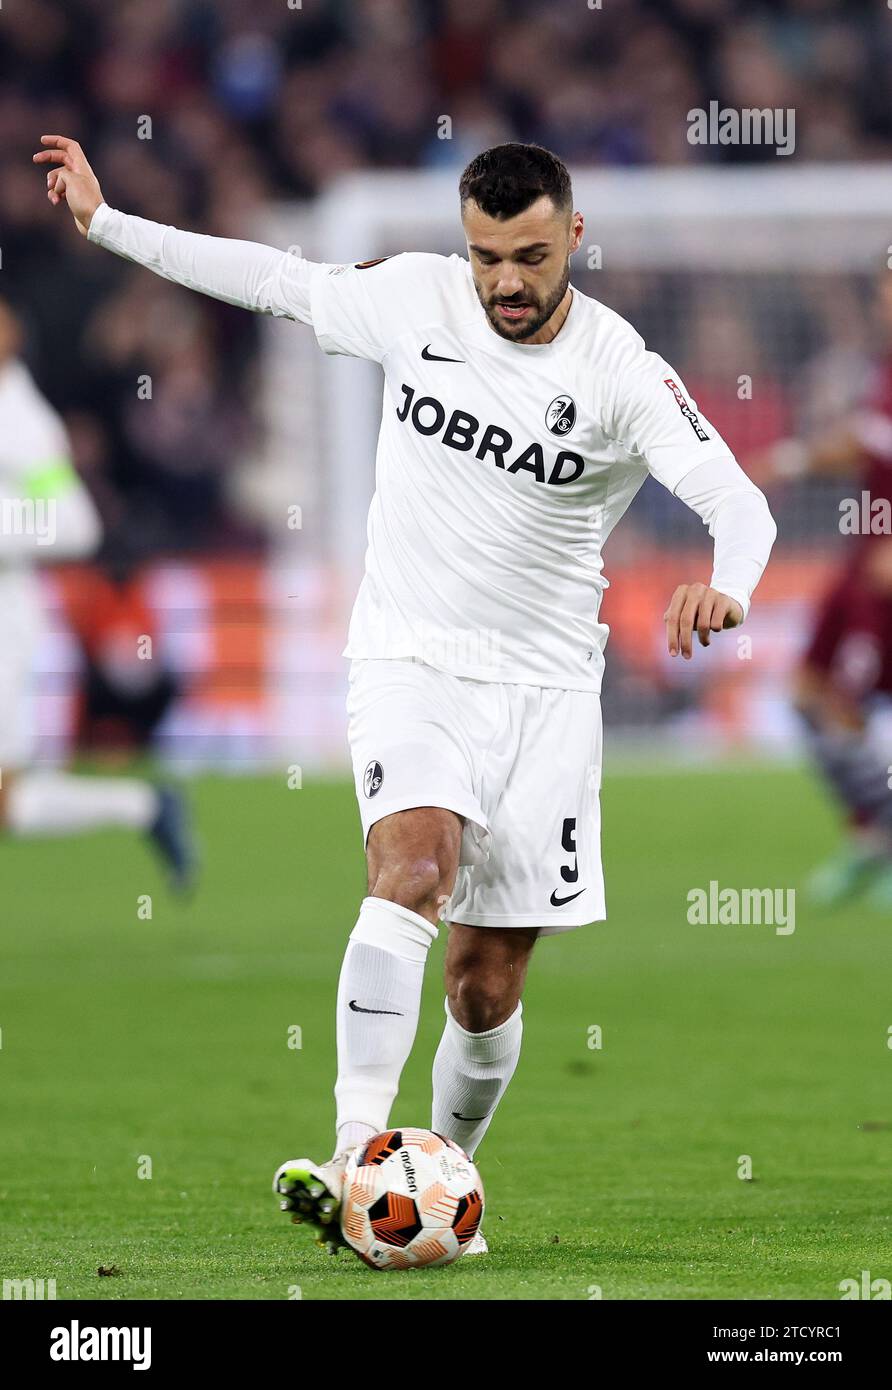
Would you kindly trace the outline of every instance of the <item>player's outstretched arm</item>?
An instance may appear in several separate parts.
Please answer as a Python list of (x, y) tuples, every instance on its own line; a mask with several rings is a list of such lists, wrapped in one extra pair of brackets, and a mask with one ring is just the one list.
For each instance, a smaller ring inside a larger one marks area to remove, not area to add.
[(215, 237), (187, 232), (113, 210), (104, 201), (99, 182), (78, 142), (62, 135), (43, 135), (40, 143), (46, 147), (33, 157), (35, 163), (52, 165), (47, 174), (47, 196), (53, 207), (67, 203), (79, 231), (93, 242), (178, 284), (243, 308), (311, 323), (310, 295), (312, 275), (319, 267), (290, 254), (258, 243)]

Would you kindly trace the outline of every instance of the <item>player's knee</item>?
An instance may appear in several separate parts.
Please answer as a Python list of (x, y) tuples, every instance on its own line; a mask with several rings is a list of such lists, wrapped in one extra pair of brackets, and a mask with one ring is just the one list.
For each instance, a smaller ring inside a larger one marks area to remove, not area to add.
[(370, 887), (371, 895), (384, 898), (425, 916), (436, 914), (442, 894), (443, 872), (436, 855), (424, 855), (390, 863), (380, 869)]
[(447, 988), (450, 1012), (455, 1020), (467, 1031), (474, 1033), (485, 1032), (497, 1027), (513, 1013), (517, 1006), (516, 993), (509, 982), (480, 972), (470, 961), (458, 969), (448, 983)]

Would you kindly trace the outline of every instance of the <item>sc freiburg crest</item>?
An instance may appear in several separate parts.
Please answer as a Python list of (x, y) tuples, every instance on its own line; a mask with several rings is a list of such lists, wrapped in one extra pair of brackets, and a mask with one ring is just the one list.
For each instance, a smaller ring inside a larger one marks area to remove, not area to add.
[(566, 436), (572, 429), (576, 420), (576, 408), (575, 403), (569, 395), (560, 395), (553, 400), (546, 411), (546, 423), (551, 433), (561, 437)]
[(380, 789), (383, 782), (383, 769), (381, 765), (376, 759), (370, 762), (365, 770), (363, 783), (365, 796), (369, 799), (376, 794)]

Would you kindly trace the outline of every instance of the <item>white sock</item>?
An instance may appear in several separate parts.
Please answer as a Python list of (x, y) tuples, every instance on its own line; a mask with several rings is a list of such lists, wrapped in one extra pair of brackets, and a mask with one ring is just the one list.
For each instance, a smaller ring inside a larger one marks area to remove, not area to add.
[(364, 899), (346, 951), (339, 980), (337, 1004), (338, 1075), (336, 1085), (338, 1152), (385, 1129), (403, 1068), (415, 1038), (419, 1014), (424, 970), (430, 946), (437, 935), (437, 928), (416, 912), (384, 899), (370, 896)]
[(521, 1049), (522, 1031), (522, 1003), (510, 1017), (496, 1028), (480, 1033), (470, 1033), (458, 1024), (446, 1000), (446, 1024), (433, 1065), (433, 1105), (432, 1130), (457, 1142), (472, 1158), (483, 1138), (499, 1103), (515, 1071)]
[(9, 788), (7, 798), (7, 827), (14, 836), (56, 836), (108, 826), (123, 826), (133, 829), (148, 830), (158, 812), (158, 794), (151, 784), (131, 779), (81, 776), (55, 771), (27, 771), (16, 776)]

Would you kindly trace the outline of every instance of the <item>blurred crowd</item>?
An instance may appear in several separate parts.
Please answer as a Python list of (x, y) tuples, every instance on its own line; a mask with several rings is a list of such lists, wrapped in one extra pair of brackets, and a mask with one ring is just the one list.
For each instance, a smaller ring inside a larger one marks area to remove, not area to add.
[[(4, 290), (25, 314), (30, 358), (43, 388), (66, 415), (80, 465), (102, 507), (110, 531), (140, 553), (253, 543), (256, 538), (227, 504), (228, 476), (253, 436), (255, 322), (249, 315), (179, 292), (88, 247), (45, 199), (42, 174), (29, 163), (40, 132), (64, 132), (80, 138), (99, 172), (110, 203), (150, 218), (220, 235), (249, 235), (254, 217), (271, 199), (310, 199), (345, 171), (373, 167), (461, 167), (479, 149), (509, 138), (541, 141), (574, 165), (674, 165), (774, 158), (763, 146), (696, 146), (687, 142), (686, 112), (716, 99), (721, 105), (797, 108), (797, 160), (882, 160), (892, 155), (892, 17), (887, 7), (861, 0), (440, 0), (93, 0), (8, 0), (0, 11), (0, 229)], [(151, 408), (133, 383), (151, 377)]]

